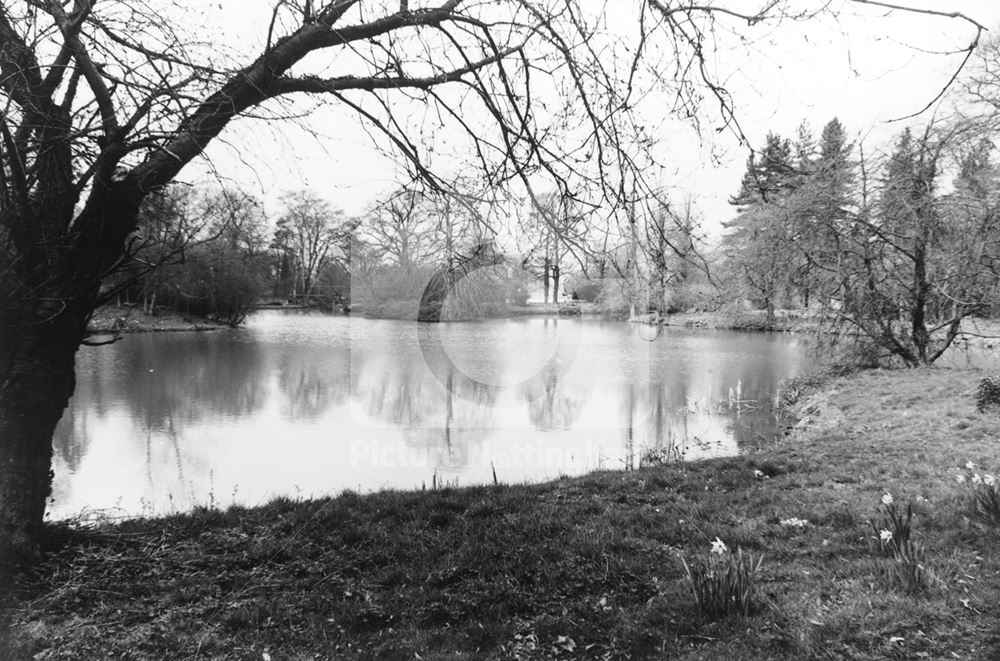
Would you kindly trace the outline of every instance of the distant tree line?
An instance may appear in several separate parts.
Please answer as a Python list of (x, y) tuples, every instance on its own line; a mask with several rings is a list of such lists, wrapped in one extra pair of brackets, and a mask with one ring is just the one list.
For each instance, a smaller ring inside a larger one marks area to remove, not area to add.
[(872, 157), (850, 142), (842, 124), (834, 118), (823, 129), (817, 143), (803, 125), (793, 141), (772, 132), (748, 166), (739, 190), (730, 200), (737, 212), (723, 240), (721, 267), (734, 292), (756, 303), (773, 323), (776, 306), (810, 308), (838, 334), (864, 338), (878, 355), (894, 357), (908, 365), (929, 364), (941, 356), (959, 334), (963, 318), (995, 314), (1000, 297), (1000, 179), (994, 143), (980, 125), (966, 121), (932, 123), (919, 130), (904, 129), (882, 155)]
[(140, 211), (138, 227), (130, 241), (124, 264), (104, 287), (103, 299), (113, 303), (141, 306), (146, 313), (155, 314), (159, 306), (183, 313), (212, 318), (233, 325), (240, 324), (256, 303), (274, 301), (315, 303), (339, 300), (349, 284), (345, 263), (354, 221), (311, 192), (299, 191), (283, 195), (285, 211), (273, 224), (266, 218), (259, 200), (233, 189), (211, 189), (175, 184), (146, 199)]
[(913, 365), (932, 363), (955, 341), (965, 317), (997, 314), (1000, 305), (1000, 168), (989, 132), (970, 121), (941, 122), (903, 130), (890, 145), (873, 156), (851, 141), (843, 124), (833, 118), (816, 137), (803, 123), (792, 140), (773, 131), (749, 160), (739, 188), (730, 200), (735, 211), (716, 250), (707, 249), (699, 216), (690, 200), (646, 199), (608, 217), (566, 195), (551, 193), (520, 200), (497, 200), (468, 182), (459, 182), (449, 194), (405, 185), (384, 195), (358, 217), (349, 217), (312, 192), (295, 190), (282, 196), (283, 212), (271, 222), (256, 199), (232, 189), (210, 190), (174, 185), (145, 200), (125, 265), (106, 287), (105, 296), (153, 310), (159, 305), (236, 324), (259, 302), (353, 307), (367, 315), (432, 319), (498, 315), (536, 295), (546, 302), (572, 296), (621, 313), (671, 312), (744, 301), (764, 311), (765, 323), (774, 325), (777, 309), (799, 308), (842, 337), (863, 337), (874, 352)]

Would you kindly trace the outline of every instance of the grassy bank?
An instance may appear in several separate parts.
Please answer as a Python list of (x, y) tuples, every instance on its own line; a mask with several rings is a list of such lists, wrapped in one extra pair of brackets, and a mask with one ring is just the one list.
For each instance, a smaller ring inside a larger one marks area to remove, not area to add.
[[(955, 481), (968, 460), (994, 472), (1000, 468), (999, 414), (975, 412), (973, 394), (980, 372), (931, 370), (864, 373), (831, 381), (823, 392), (800, 404), (805, 420), (777, 447), (762, 454), (621, 473), (607, 472), (531, 486), (497, 486), (416, 493), (389, 492), (306, 502), (279, 501), (262, 508), (211, 511), (87, 530), (54, 529), (51, 553), (8, 605), (7, 658), (207, 658), (230, 659), (403, 658), (960, 659), (1000, 659), (1000, 532), (968, 507), (969, 485)], [(764, 604), (755, 615), (708, 619), (698, 614), (681, 561), (706, 558), (713, 539), (765, 556), (758, 587)], [(913, 507), (912, 537), (923, 549), (926, 588), (910, 595), (889, 573), (893, 561), (876, 554), (869, 520), (877, 517), (884, 492)]]

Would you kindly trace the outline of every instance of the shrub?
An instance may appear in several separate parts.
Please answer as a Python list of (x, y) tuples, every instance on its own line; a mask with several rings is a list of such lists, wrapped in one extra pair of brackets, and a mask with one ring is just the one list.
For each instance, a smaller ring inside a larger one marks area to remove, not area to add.
[(988, 409), (1000, 408), (1000, 376), (983, 377), (979, 382), (976, 394), (976, 403), (977, 411), (982, 412)]

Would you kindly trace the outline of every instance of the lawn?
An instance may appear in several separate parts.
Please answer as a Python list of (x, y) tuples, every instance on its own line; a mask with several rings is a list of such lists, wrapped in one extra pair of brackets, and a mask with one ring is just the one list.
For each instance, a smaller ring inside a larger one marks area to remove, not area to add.
[[(1000, 414), (976, 412), (973, 399), (980, 372), (963, 370), (864, 371), (829, 381), (797, 403), (802, 420), (775, 448), (736, 458), (649, 467), (634, 472), (603, 472), (536, 485), (504, 485), (416, 492), (384, 492), (313, 501), (280, 500), (262, 507), (213, 511), (85, 529), (52, 527), (47, 557), (7, 600), (0, 658), (314, 659), (319, 658), (453, 659), (512, 658), (845, 659), (1000, 659), (1000, 528), (970, 507), (971, 484), (955, 477), (1000, 471)], [(711, 619), (699, 613), (682, 564), (705, 561), (717, 537), (732, 551), (763, 553), (756, 613)], [(881, 556), (878, 535), (886, 492), (900, 509), (913, 505), (912, 533), (924, 585), (913, 592), (893, 576), (894, 560)]]

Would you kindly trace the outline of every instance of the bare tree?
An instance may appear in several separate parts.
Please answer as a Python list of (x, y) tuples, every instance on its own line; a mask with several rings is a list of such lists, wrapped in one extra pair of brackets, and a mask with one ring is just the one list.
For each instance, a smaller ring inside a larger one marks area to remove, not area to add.
[(386, 199), (375, 204), (364, 220), (362, 227), (364, 238), (382, 258), (404, 269), (422, 264), (432, 256), (431, 233), (434, 228), (430, 213), (430, 206), (424, 194), (413, 188), (403, 188), (395, 191)]
[[(124, 300), (141, 303), (146, 314), (154, 314), (159, 297), (165, 293), (168, 304), (191, 313), (191, 298), (203, 298), (202, 305), (196, 306), (209, 317), (218, 312), (210, 296), (192, 293), (184, 282), (210, 254), (217, 257), (224, 253), (231, 262), (235, 256), (244, 265), (264, 252), (263, 219), (258, 202), (250, 195), (231, 189), (197, 188), (171, 184), (159, 192), (146, 198), (140, 211), (137, 228), (131, 238), (121, 265), (114, 274), (106, 279), (99, 300)], [(244, 317), (248, 309), (230, 310), (220, 316), (227, 321), (238, 321)]]
[(708, 275), (708, 265), (702, 254), (703, 240), (700, 217), (694, 207), (692, 199), (688, 197), (675, 205), (664, 203), (647, 213), (642, 244), (649, 267), (651, 303), (659, 311), (667, 311), (681, 307), (685, 302), (683, 289), (697, 273)]
[(313, 294), (318, 274), (327, 261), (334, 258), (347, 258), (341, 252), (341, 246), (353, 227), (345, 218), (341, 210), (335, 209), (326, 201), (309, 191), (294, 191), (281, 196), (286, 208), (285, 212), (277, 222), (274, 244), (276, 248), (286, 254), (291, 264), (292, 275), (294, 280), (293, 295), (303, 297), (307, 303)]
[[(560, 191), (589, 190), (594, 204), (616, 206), (627, 202), (624, 190), (644, 190), (651, 141), (637, 107), (655, 90), (673, 99), (672, 112), (691, 118), (705, 94), (720, 104), (723, 123), (733, 125), (732, 105), (720, 82), (713, 78), (710, 57), (721, 33), (789, 15), (783, 2), (772, 0), (758, 10), (740, 11), (687, 0), (646, 0), (632, 9), (635, 20), (619, 31), (581, 0), (554, 3), (520, 0), (486, 3), (457, 0), (276, 2), (262, 51), (244, 64), (216, 64), (213, 45), (179, 31), (181, 23), (166, 4), (117, 0), (28, 0), (0, 6), (0, 87), (3, 97), (0, 137), (0, 455), (0, 559), (30, 555), (41, 527), (50, 481), (53, 430), (74, 390), (74, 358), (105, 279), (121, 264), (143, 200), (175, 178), (241, 115), (280, 117), (280, 99), (311, 94), (342, 106), (431, 186), (443, 186), (428, 164), (425, 137), (440, 129), (407, 117), (405, 108), (417, 108), (464, 135), (463, 150), (495, 187), (517, 180), (531, 192), (532, 175), (543, 176)], [(308, 57), (320, 51), (335, 52), (337, 57)]]

